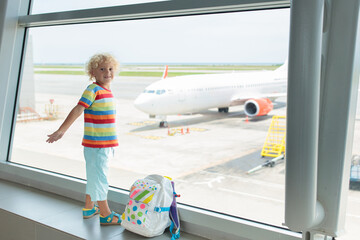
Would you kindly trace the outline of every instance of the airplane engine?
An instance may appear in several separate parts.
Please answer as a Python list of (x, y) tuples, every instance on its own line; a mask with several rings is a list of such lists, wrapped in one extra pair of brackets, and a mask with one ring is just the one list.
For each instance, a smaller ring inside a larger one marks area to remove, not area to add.
[(250, 117), (267, 115), (273, 108), (273, 104), (270, 99), (264, 98), (260, 98), (262, 99), (251, 99), (245, 102), (244, 107), (244, 111), (246, 115)]

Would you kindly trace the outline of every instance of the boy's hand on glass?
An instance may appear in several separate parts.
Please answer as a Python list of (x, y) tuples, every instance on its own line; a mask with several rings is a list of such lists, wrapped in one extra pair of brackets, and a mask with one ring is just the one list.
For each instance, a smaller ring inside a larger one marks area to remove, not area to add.
[(52, 143), (60, 139), (64, 134), (64, 132), (57, 130), (59, 131), (56, 131), (53, 133), (47, 136), (49, 137), (46, 141), (46, 142), (51, 143)]

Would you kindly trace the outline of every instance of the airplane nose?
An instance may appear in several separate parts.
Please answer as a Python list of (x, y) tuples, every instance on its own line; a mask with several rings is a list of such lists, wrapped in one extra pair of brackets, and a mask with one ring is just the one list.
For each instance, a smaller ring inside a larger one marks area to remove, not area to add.
[(144, 94), (140, 94), (135, 100), (134, 102), (134, 106), (139, 110), (144, 112), (149, 113), (149, 112), (151, 109), (152, 104), (149, 102), (149, 98)]

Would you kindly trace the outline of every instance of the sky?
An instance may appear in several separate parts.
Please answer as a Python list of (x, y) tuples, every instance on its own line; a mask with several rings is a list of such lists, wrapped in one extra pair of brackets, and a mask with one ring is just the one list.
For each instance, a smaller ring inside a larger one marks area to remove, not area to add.
[[(222, 14), (215, 14), (198, 16), (112, 22), (31, 28), (30, 33), (33, 54), (35, 63), (42, 64), (60, 63), (65, 64), (81, 64), (87, 61), (93, 54), (101, 52), (108, 52), (114, 55), (122, 63), (164, 63), (169, 64), (176, 63), (221, 64), (244, 63), (281, 63), (286, 60), (288, 52), (289, 26), (290, 9), (280, 9), (278, 10), (269, 10)], [(33, 7), (33, 13), (51, 12), (55, 9), (64, 10), (83, 8), (84, 1), (73, 1), (63, 0), (56, 5), (56, 1), (35, 0)], [(96, 7), (99, 2), (103, 4), (111, 4), (115, 2), (124, 4), (127, 2), (110, 0), (98, 1), (88, 0), (86, 6)]]

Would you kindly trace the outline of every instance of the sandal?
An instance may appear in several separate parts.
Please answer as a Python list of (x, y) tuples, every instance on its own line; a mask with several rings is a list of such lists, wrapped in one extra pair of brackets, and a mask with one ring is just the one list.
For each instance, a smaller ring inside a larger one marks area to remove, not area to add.
[[(120, 225), (121, 223), (120, 215), (117, 213), (113, 211), (111, 211), (113, 212), (109, 215), (105, 217), (104, 218), (101, 214), (100, 217), (100, 224), (103, 225)], [(118, 217), (118, 221), (116, 222), (112, 222), (112, 221), (114, 217)]]
[(83, 218), (86, 219), (90, 218), (95, 215), (100, 213), (100, 210), (98, 206), (97, 205), (93, 205), (95, 206), (91, 209), (82, 208), (84, 209), (82, 209), (83, 213)]

